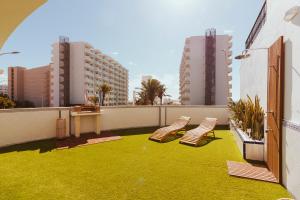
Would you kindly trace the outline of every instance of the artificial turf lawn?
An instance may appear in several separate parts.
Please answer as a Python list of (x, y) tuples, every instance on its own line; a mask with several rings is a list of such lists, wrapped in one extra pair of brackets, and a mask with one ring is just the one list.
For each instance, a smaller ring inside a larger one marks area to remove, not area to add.
[[(216, 139), (206, 145), (197, 148), (179, 144), (177, 140), (162, 144), (154, 142), (148, 140), (149, 134), (132, 134), (127, 130), (121, 140), (62, 150), (53, 150), (53, 141), (44, 141), (20, 145), (0, 150), (0, 199), (20, 199), (24, 200), (43, 199), (70, 199), (74, 200), (81, 199), (91, 200), (96, 199), (115, 200), (130, 199), (163, 199), (167, 200), (186, 199), (190, 200), (195, 199), (228, 199), (233, 200), (238, 199), (273, 200), (283, 197), (289, 197), (288, 192), (278, 184), (269, 183), (227, 176), (226, 160), (243, 161), (232, 136), (229, 131), (216, 131)], [(141, 133), (150, 132), (149, 130), (140, 130)]]

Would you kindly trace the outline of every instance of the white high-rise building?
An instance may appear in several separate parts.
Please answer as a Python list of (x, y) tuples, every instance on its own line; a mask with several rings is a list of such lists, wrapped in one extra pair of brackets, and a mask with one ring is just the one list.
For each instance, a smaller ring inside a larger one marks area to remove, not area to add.
[(193, 36), (186, 39), (180, 69), (180, 100), (183, 105), (226, 105), (228, 101), (228, 97), (232, 97), (231, 84), (232, 79), (231, 74), (232, 70), (231, 66), (232, 60), (231, 58), (232, 54), (231, 47), (232, 49), (232, 37), (228, 35), (216, 35), (215, 29), (211, 29), (207, 31), (205, 36)]
[(85, 42), (69, 42), (67, 38), (60, 38), (60, 42), (54, 43), (53, 46), (52, 55), (50, 93), (50, 106), (63, 106), (81, 104), (87, 103), (87, 98), (90, 96), (98, 95), (97, 92), (100, 85), (106, 83), (111, 86), (112, 90), (106, 97), (105, 101), (105, 105), (123, 105), (127, 104), (128, 98), (128, 70), (121, 66), (117, 61), (94, 48), (89, 44)]

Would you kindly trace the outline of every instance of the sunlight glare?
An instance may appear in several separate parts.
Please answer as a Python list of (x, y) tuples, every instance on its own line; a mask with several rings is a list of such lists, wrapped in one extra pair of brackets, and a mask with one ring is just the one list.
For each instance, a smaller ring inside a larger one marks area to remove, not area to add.
[(186, 10), (188, 10), (194, 7), (192, 6), (195, 6), (195, 3), (198, 3), (196, 2), (200, 0), (163, 0), (163, 1), (166, 5), (167, 6), (173, 9), (181, 11)]

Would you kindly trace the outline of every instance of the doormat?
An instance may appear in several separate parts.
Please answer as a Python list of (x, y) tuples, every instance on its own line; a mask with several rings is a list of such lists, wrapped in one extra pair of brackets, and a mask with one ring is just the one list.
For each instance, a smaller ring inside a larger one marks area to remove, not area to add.
[(80, 146), (84, 146), (92, 144), (96, 144), (104, 142), (113, 141), (122, 139), (122, 137), (117, 135), (115, 135), (109, 132), (104, 132), (99, 135), (98, 135), (94, 133), (81, 134), (79, 138), (72, 136), (71, 137), (56, 141), (56, 148), (59, 149), (65, 149), (72, 148)]
[(259, 165), (248, 163), (244, 163), (231, 161), (227, 161), (228, 173), (229, 175), (238, 177), (252, 179), (269, 182), (275, 183), (279, 183), (278, 182), (276, 178), (271, 171), (269, 171), (267, 167), (263, 165)]

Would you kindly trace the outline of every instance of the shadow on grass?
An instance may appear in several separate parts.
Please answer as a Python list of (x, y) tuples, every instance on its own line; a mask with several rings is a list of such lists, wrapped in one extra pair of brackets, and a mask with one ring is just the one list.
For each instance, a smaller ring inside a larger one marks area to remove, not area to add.
[[(57, 140), (55, 139), (51, 139), (47, 140), (44, 140), (36, 141), (25, 143), (0, 148), (0, 154), (8, 153), (12, 152), (33, 151), (39, 150), (39, 153), (44, 153), (49, 152), (57, 148)], [(154, 132), (158, 127), (150, 127), (146, 128), (127, 129), (112, 131), (102, 131), (101, 136), (109, 134), (112, 135), (126, 136), (130, 135), (147, 134)], [(84, 135), (82, 135), (81, 140), (76, 141), (77, 142), (81, 143), (85, 143), (81, 141), (84, 140)], [(75, 148), (78, 144), (74, 145), (74, 141), (72, 144)], [(72, 139), (71, 136), (70, 139)]]
[[(56, 139), (50, 139), (48, 140), (44, 140), (31, 142), (4, 147), (0, 148), (0, 154), (2, 154), (12, 152), (30, 151), (34, 151), (39, 150), (39, 153), (43, 153), (51, 151), (57, 148), (56, 143)], [(147, 128), (142, 128), (126, 129), (111, 131), (103, 131), (103, 134), (109, 133), (114, 135), (125, 136), (135, 135), (150, 134), (152, 133), (160, 127), (145, 127)], [(184, 133), (185, 132), (180, 132), (175, 135), (168, 138), (166, 142), (170, 142), (179, 139)], [(190, 125), (186, 127), (187, 131), (191, 129), (195, 128), (199, 125)], [(207, 139), (209, 140), (205, 140), (205, 144), (201, 144), (200, 147), (206, 145), (215, 139)], [(218, 126), (217, 125), (216, 130), (226, 130), (226, 126)], [(222, 139), (220, 138), (215, 138), (218, 139)]]
[(183, 133), (181, 132), (180, 132), (174, 135), (169, 136), (163, 143), (166, 143), (171, 142), (180, 138), (184, 135), (184, 131)]
[[(229, 127), (229, 125), (217, 125), (215, 128), (215, 130), (230, 130)], [(190, 130), (198, 127), (200, 125), (188, 125), (186, 128), (186, 130)]]
[(34, 151), (39, 150), (39, 153), (45, 153), (51, 151), (56, 148), (56, 144), (55, 139), (51, 139), (49, 140), (44, 140), (31, 142), (20, 144), (10, 146), (6, 147), (0, 148), (0, 154), (2, 154), (12, 152), (30, 151)]
[[(158, 128), (162, 128), (157, 126), (156, 126), (154, 127), (148, 127), (138, 128), (124, 129), (109, 131), (110, 132), (117, 135), (124, 136), (136, 135), (143, 134), (150, 134), (157, 130)], [(229, 129), (228, 125), (217, 125), (215, 129), (216, 130), (229, 130)], [(199, 126), (200, 125), (189, 125), (186, 127), (186, 131), (190, 130)], [(179, 136), (182, 135), (180, 132), (178, 134)], [(164, 126), (163, 126), (161, 127), (166, 127)], [(107, 132), (105, 131), (104, 131), (102, 132)]]
[(58, 140), (56, 142), (56, 147), (59, 149), (66, 149), (75, 148), (81, 146), (89, 145), (94, 144), (116, 140), (122, 139), (121, 138), (119, 135), (111, 133), (112, 132), (106, 131), (98, 135), (96, 133), (90, 132), (92, 133), (87, 133), (81, 134), (79, 138), (77, 138), (74, 136), (69, 137), (64, 139)]
[[(110, 132), (117, 135), (122, 136), (139, 135), (146, 134), (150, 134), (152, 133), (160, 127), (147, 127), (145, 128), (139, 128), (129, 129), (125, 129), (109, 131)], [(104, 132), (106, 132), (105, 130)]]
[[(0, 148), (0, 154), (2, 154), (12, 152), (32, 151), (36, 151), (39, 150), (39, 153), (44, 153), (49, 152), (55, 149), (68, 148), (74, 148), (78, 146), (92, 144), (103, 142), (104, 141), (100, 141), (103, 137), (103, 139), (107, 139), (106, 141), (111, 141), (108, 139), (117, 136), (119, 135), (113, 134), (109, 131), (107, 131), (102, 133), (100, 134), (102, 135), (98, 135), (94, 133), (89, 133), (81, 134), (81, 138), (76, 138), (73, 136), (71, 136), (67, 138), (58, 140), (56, 139), (42, 140), (19, 144), (6, 147)], [(89, 139), (90, 140), (94, 141), (100, 138), (99, 142), (89, 142)]]

